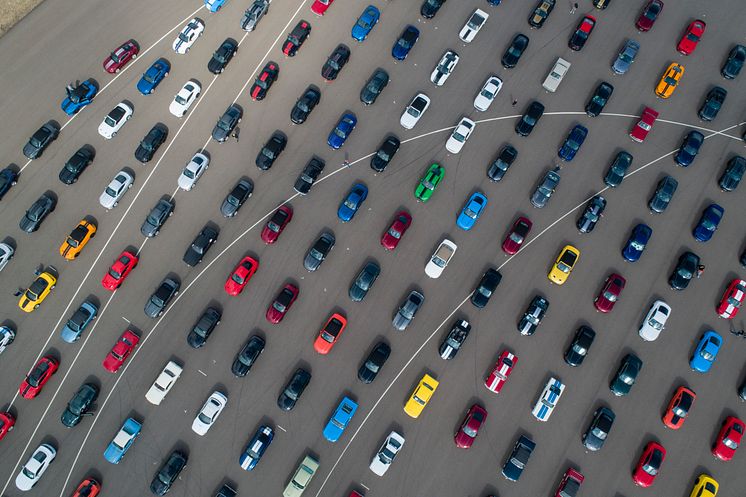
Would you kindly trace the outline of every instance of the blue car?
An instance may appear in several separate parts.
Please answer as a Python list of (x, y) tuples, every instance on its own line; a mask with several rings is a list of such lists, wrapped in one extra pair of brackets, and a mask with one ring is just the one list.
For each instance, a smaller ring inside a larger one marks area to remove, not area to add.
[(335, 127), (330, 133), (328, 139), (328, 144), (331, 148), (336, 150), (342, 147), (349, 135), (354, 129), (357, 123), (357, 119), (352, 113), (347, 113), (342, 115), (339, 121)]
[(709, 371), (716, 358), (722, 344), (722, 339), (719, 334), (709, 329), (701, 338), (694, 353), (689, 362), (691, 369), (701, 373), (705, 373)]
[(407, 25), (400, 36), (397, 40), (392, 49), (392, 56), (398, 60), (404, 60), (407, 56), (419, 38), (419, 30), (412, 25)]
[(165, 58), (160, 58), (151, 65), (143, 75), (137, 84), (137, 89), (144, 95), (148, 95), (154, 92), (156, 88), (165, 77), (167, 77), (170, 69), (170, 64)]
[(256, 466), (274, 438), (274, 431), (270, 426), (262, 425), (259, 428), (240, 457), (239, 461), (241, 468), (247, 471), (252, 471)]
[(73, 87), (69, 84), (66, 89), (67, 97), (61, 102), (61, 109), (68, 115), (74, 115), (84, 107), (91, 103), (98, 90), (93, 80), (89, 79)]
[(500, 5), (501, 1), (502, 0), (487, 0), (487, 3), (494, 6)]
[(228, 1), (226, 0), (204, 0), (205, 7), (206, 7), (209, 11), (214, 13), (219, 11), (222, 6)]
[(357, 41), (362, 42), (365, 40), (370, 32), (377, 23), (379, 19), (380, 15), (379, 9), (372, 5), (368, 5), (358, 19), (351, 32), (351, 36)]
[(139, 435), (142, 428), (142, 424), (132, 418), (127, 418), (122, 427), (114, 438), (110, 443), (104, 453), (104, 458), (109, 462), (113, 464), (118, 464)]
[(474, 225), (481, 215), (488, 202), (487, 197), (483, 194), (475, 191), (471, 196), (459, 215), (456, 222), (457, 226), (466, 231), (469, 231)]
[(79, 339), (85, 329), (95, 318), (98, 311), (97, 306), (86, 299), (70, 318), (65, 325), (61, 332), (61, 336), (62, 340), (68, 343), (73, 343)]
[(717, 204), (710, 204), (703, 212), (699, 221), (692, 233), (694, 237), (697, 241), (704, 242), (709, 241), (712, 237), (722, 219), (724, 212), (724, 208)]
[(1, 170), (0, 171), (0, 200), (4, 197), (7, 192), (17, 183), (18, 175), (14, 169), (10, 166), (8, 166)]
[(368, 191), (367, 187), (360, 183), (358, 183), (353, 185), (349, 192), (340, 205), (337, 214), (339, 219), (343, 222), (350, 222), (361, 206), (367, 197)]
[(357, 410), (358, 404), (349, 398), (345, 396), (336, 409), (323, 431), (323, 435), (329, 442), (337, 442), (342, 435)]
[(636, 262), (642, 254), (652, 234), (652, 229), (647, 225), (642, 223), (635, 226), (622, 251), (622, 255), (625, 260), (629, 262)]
[(588, 134), (588, 129), (581, 125), (576, 125), (568, 135), (558, 152), (558, 155), (560, 159), (567, 162), (572, 161), (582, 145)]

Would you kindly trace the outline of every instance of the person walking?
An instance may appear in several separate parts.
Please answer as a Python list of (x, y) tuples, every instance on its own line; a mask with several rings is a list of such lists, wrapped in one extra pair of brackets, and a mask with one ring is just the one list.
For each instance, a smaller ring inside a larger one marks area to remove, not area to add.
[(703, 274), (705, 269), (705, 265), (701, 265), (701, 263), (697, 268), (696, 273), (696, 277), (699, 278), (700, 278), (702, 274)]
[(235, 138), (237, 143), (238, 141), (239, 143), (239, 138), (240, 128), (238, 127), (236, 127), (233, 132), (231, 136)]

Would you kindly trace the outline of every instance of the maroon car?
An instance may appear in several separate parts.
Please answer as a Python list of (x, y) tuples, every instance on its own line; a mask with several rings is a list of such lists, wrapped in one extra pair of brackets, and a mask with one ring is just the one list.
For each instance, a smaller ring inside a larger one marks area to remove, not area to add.
[(622, 291), (627, 281), (620, 275), (616, 273), (611, 273), (607, 278), (603, 288), (595, 299), (594, 304), (597, 310), (604, 313), (608, 313), (612, 310)]
[(513, 255), (519, 250), (529, 233), (532, 227), (532, 222), (527, 218), (523, 217), (519, 217), (515, 222), (506, 237), (502, 245), (502, 249), (506, 254)]
[(458, 431), (454, 436), (454, 440), (457, 447), (467, 449), (471, 447), (478, 434), (479, 429), (486, 419), (487, 415), (487, 411), (477, 404), (473, 404), (469, 409)]
[(412, 218), (410, 214), (405, 211), (399, 211), (396, 215), (394, 220), (381, 239), (381, 245), (387, 250), (394, 250), (398, 245), (399, 241), (411, 224)]
[(576, 497), (581, 486), (584, 480), (584, 476), (579, 472), (572, 468), (568, 468), (565, 473), (555, 493), (554, 497)]
[(649, 0), (646, 4), (639, 16), (635, 24), (637, 29), (642, 32), (646, 32), (650, 30), (661, 12), (664, 4), (661, 0)]
[(103, 65), (104, 69), (109, 73), (118, 73), (130, 60), (135, 58), (139, 52), (139, 47), (136, 41), (131, 39), (126, 42), (110, 53), (110, 55), (104, 60)]
[(645, 140), (647, 136), (658, 117), (660, 113), (649, 107), (645, 107), (641, 116), (637, 123), (629, 134), (630, 138), (634, 141), (641, 143)]
[(268, 322), (275, 324), (279, 323), (284, 317), (289, 310), (296, 299), (299, 293), (298, 287), (288, 283), (283, 288), (268, 308), (266, 314), (266, 318)]
[(261, 239), (267, 244), (273, 244), (277, 240), (284, 229), (291, 220), (293, 216), (293, 209), (288, 205), (284, 204), (277, 209), (263, 229), (261, 235)]

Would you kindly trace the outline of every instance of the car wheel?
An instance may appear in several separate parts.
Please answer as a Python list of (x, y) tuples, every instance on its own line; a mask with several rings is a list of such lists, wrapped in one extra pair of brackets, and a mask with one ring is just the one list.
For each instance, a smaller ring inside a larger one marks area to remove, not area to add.
[(171, 217), (173, 215), (173, 211), (171, 211), (168, 216), (169, 217)]
[(120, 69), (118, 68), (117, 69), (116, 68), (114, 72), (116, 73), (119, 73), (120, 71)]
[[(116, 207), (118, 204), (118, 202), (115, 202), (112, 207)], [(108, 208), (107, 211), (109, 210)]]
[(221, 68), (219, 72), (220, 73), (222, 73), (224, 70), (224, 68)]
[(138, 54), (133, 54), (131, 58), (134, 59), (136, 59), (137, 55)]
[(167, 78), (169, 74), (167, 71), (164, 75), (164, 79), (166, 76)]
[(54, 289), (56, 286), (57, 285), (52, 285), (50, 288), (50, 290)]
[(110, 139), (116, 136), (117, 134), (117, 132), (115, 131), (113, 132), (112, 133), (110, 137)]

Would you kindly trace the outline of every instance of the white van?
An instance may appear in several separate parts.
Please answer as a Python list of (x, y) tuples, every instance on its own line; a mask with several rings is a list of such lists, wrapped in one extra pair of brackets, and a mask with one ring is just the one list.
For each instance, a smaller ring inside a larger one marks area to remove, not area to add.
[(571, 63), (559, 57), (557, 60), (552, 69), (546, 77), (542, 85), (545, 90), (549, 92), (555, 92), (571, 65)]

